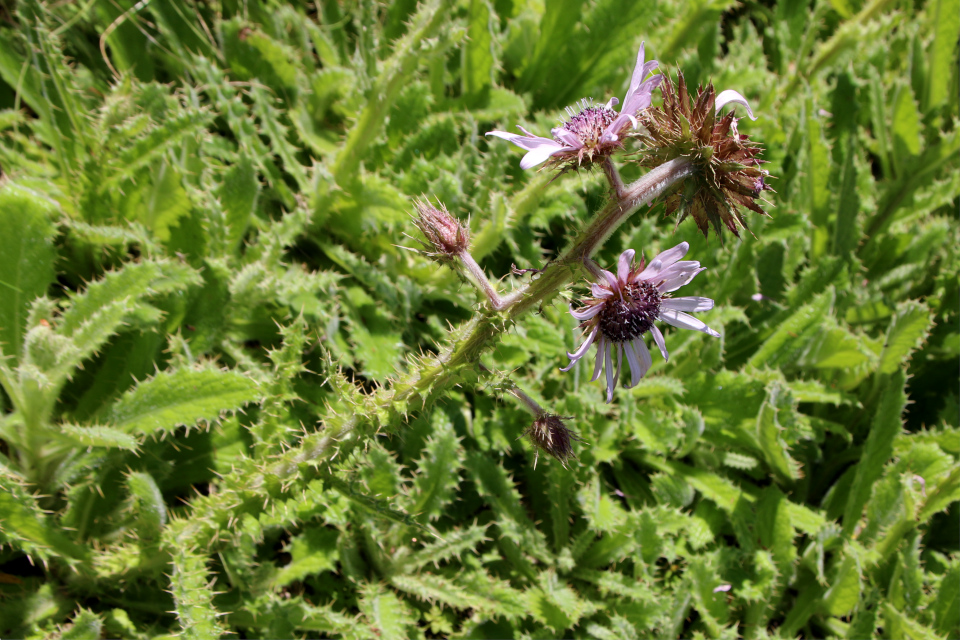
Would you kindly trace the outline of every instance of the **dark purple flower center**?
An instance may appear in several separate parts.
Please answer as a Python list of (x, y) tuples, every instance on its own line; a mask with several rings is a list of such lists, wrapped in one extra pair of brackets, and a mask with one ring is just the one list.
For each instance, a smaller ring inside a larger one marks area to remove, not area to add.
[[(577, 136), (584, 145), (588, 147), (596, 146), (601, 136), (608, 126), (618, 117), (618, 113), (602, 105), (587, 106), (584, 100), (581, 104), (581, 110), (570, 118), (567, 122), (563, 123), (560, 128), (570, 132)], [(559, 138), (555, 137), (557, 141), (563, 143), (564, 141)]]
[(650, 330), (659, 315), (662, 296), (656, 286), (649, 282), (641, 281), (627, 283), (611, 297), (604, 300), (603, 309), (598, 315), (599, 330), (606, 338), (614, 342), (624, 342), (629, 341)]

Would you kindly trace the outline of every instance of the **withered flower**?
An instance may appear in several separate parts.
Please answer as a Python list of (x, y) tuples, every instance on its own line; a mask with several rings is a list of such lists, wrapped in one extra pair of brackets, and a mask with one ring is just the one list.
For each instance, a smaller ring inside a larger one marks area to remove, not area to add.
[(580, 437), (573, 431), (566, 427), (562, 417), (552, 414), (543, 413), (534, 422), (524, 433), (537, 448), (537, 459), (541, 449), (554, 457), (565, 467), (567, 461), (574, 456), (571, 443), (575, 441), (581, 441)]
[(650, 107), (639, 114), (638, 119), (646, 130), (641, 136), (646, 146), (641, 164), (648, 167), (655, 167), (678, 157), (688, 157), (698, 169), (694, 175), (678, 184), (665, 200), (667, 215), (678, 214), (678, 222), (692, 216), (705, 237), (711, 225), (720, 238), (722, 225), (738, 237), (747, 224), (737, 207), (744, 207), (762, 215), (767, 215), (757, 202), (763, 191), (773, 191), (765, 180), (769, 173), (759, 167), (766, 162), (757, 157), (762, 149), (737, 130), (738, 119), (733, 111), (717, 118), (722, 107), (732, 102), (744, 105), (751, 119), (755, 118), (745, 98), (735, 91), (729, 90), (716, 94), (712, 84), (697, 89), (695, 98), (689, 93), (681, 71), (676, 88), (666, 76), (661, 85), (663, 104), (659, 107)]

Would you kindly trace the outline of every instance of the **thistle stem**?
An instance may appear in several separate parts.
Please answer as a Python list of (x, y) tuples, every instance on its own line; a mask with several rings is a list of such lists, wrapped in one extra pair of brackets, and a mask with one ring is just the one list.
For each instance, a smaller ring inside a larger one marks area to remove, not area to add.
[(614, 164), (610, 156), (606, 156), (603, 160), (601, 165), (608, 180), (617, 198), (622, 200), (624, 192), (624, 184), (617, 168)]
[[(481, 311), (452, 333), (448, 344), (435, 356), (425, 359), (390, 387), (382, 388), (346, 413), (324, 419), (324, 430), (306, 435), (297, 446), (280, 454), (252, 473), (249, 469), (233, 472), (227, 484), (244, 488), (235, 496), (248, 510), (265, 509), (259, 498), (268, 496), (277, 499), (303, 487), (318, 475), (320, 467), (375, 433), (393, 430), (417, 404), (425, 406), (451, 387), (462, 382), (464, 373), (476, 370), (481, 356), (520, 316), (553, 297), (584, 268), (592, 270), (591, 256), (639, 206), (648, 203), (694, 171), (689, 160), (678, 158), (657, 167), (635, 182), (628, 185), (600, 211), (560, 257), (545, 267), (537, 279), (505, 297), (497, 295), (477, 264), (476, 269), (484, 278), (477, 279), (482, 287), (485, 281), (493, 295), (486, 292), (492, 308)], [(237, 503), (211, 496), (197, 499), (196, 508), (203, 513), (198, 520), (206, 524), (194, 533), (196, 544), (209, 543), (218, 523), (230, 522)], [(532, 411), (537, 404), (521, 391), (517, 396)], [(477, 263), (470, 257), (463, 264)]]
[(457, 256), (463, 265), (470, 277), (471, 282), (485, 295), (493, 308), (498, 311), (503, 310), (509, 303), (499, 295), (488, 279), (485, 273), (469, 252), (465, 250), (458, 253)]

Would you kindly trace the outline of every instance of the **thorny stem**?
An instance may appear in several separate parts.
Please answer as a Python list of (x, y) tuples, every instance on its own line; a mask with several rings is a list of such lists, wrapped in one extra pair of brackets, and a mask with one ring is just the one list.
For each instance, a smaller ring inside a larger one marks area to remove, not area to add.
[[(639, 207), (650, 202), (695, 170), (688, 159), (676, 158), (656, 168), (626, 187), (601, 210), (561, 256), (550, 264), (529, 284), (506, 296), (489, 297), (491, 304), (454, 332), (448, 345), (435, 357), (426, 359), (391, 387), (382, 388), (346, 413), (324, 421), (324, 429), (305, 436), (298, 445), (268, 462), (255, 473), (236, 472), (228, 484), (242, 488), (237, 491), (238, 499), (255, 508), (264, 494), (277, 498), (305, 485), (320, 474), (320, 466), (347, 452), (357, 443), (395, 422), (388, 416), (406, 413), (408, 407), (419, 398), (425, 406), (431, 398), (462, 381), (462, 373), (476, 369), (481, 354), (521, 316), (554, 296), (583, 268), (591, 269), (595, 264), (590, 258), (619, 226)], [(209, 518), (204, 518), (205, 526), (195, 532), (195, 541), (199, 544), (212, 541), (216, 521), (227, 521), (233, 512), (218, 506), (219, 502), (211, 500)], [(522, 401), (529, 396), (516, 395)]]
[(601, 165), (608, 180), (617, 198), (622, 199), (624, 192), (624, 185), (618, 170), (614, 164), (611, 157), (607, 156), (603, 160)]
[(503, 310), (510, 303), (505, 299), (500, 297), (493, 286), (489, 281), (485, 273), (469, 252), (465, 250), (458, 253), (457, 256), (470, 276), (470, 279), (487, 298), (492, 308), (498, 311)]

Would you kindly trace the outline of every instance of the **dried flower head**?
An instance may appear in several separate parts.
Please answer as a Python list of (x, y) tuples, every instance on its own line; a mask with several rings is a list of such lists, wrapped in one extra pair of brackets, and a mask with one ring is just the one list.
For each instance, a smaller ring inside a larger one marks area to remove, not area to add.
[[(697, 312), (713, 309), (713, 299), (701, 297), (671, 297), (667, 294), (689, 283), (698, 274), (704, 270), (697, 261), (682, 261), (690, 246), (684, 242), (659, 254), (646, 267), (643, 261), (638, 265), (634, 264), (635, 251), (630, 248), (621, 254), (616, 275), (608, 271), (602, 271), (604, 281), (592, 284), (593, 298), (588, 298), (581, 309), (569, 311), (579, 321), (586, 339), (574, 353), (567, 353), (571, 361), (562, 371), (568, 371), (585, 355), (592, 344), (597, 344), (596, 364), (591, 382), (596, 380), (606, 370), (607, 402), (612, 402), (614, 388), (619, 377), (624, 353), (631, 371), (630, 388), (637, 384), (652, 366), (652, 358), (644, 338), (645, 333), (650, 332), (664, 359), (669, 359), (664, 337), (653, 321), (660, 320), (676, 327), (700, 331), (717, 338), (718, 333), (686, 312)], [(612, 363), (612, 351), (616, 351), (616, 370)]]
[(619, 113), (612, 108), (620, 103), (618, 98), (613, 97), (606, 104), (598, 105), (589, 100), (581, 100), (577, 105), (577, 109), (568, 108), (569, 119), (551, 131), (553, 138), (538, 137), (518, 125), (524, 136), (501, 131), (492, 131), (485, 134), (505, 139), (528, 151), (521, 161), (521, 168), (528, 169), (549, 160), (552, 166), (577, 167), (597, 161), (622, 148), (624, 135), (638, 126), (637, 115), (650, 105), (653, 90), (660, 84), (661, 75), (646, 78), (658, 65), (657, 61), (644, 62), (645, 47), (641, 44), (630, 85)]
[(423, 245), (432, 250), (431, 256), (443, 259), (451, 259), (467, 250), (469, 243), (469, 230), (448, 212), (443, 204), (439, 203), (439, 209), (424, 200), (416, 200), (415, 205), (417, 212), (415, 223), (429, 242)]
[(683, 75), (679, 72), (677, 88), (665, 77), (661, 86), (663, 106), (647, 108), (638, 118), (646, 131), (642, 137), (647, 147), (641, 164), (652, 168), (680, 156), (690, 158), (699, 169), (695, 174), (678, 185), (665, 201), (667, 215), (678, 214), (678, 223), (689, 216), (693, 217), (702, 233), (706, 236), (711, 225), (720, 238), (722, 224), (739, 238), (739, 228), (748, 228), (737, 207), (744, 207), (763, 215), (767, 213), (756, 203), (763, 191), (772, 190), (765, 182), (768, 172), (759, 168), (764, 161), (756, 157), (762, 149), (750, 142), (748, 136), (738, 132), (737, 119), (733, 111), (718, 119), (718, 115), (723, 106), (733, 102), (743, 105), (751, 119), (756, 119), (746, 99), (736, 91), (726, 90), (717, 95), (712, 84), (698, 88), (695, 100), (688, 92)]
[(573, 431), (566, 427), (563, 419), (571, 419), (545, 413), (540, 415), (524, 433), (537, 448), (537, 456), (535, 466), (541, 449), (554, 457), (564, 466), (571, 457), (575, 457), (571, 446), (572, 441), (581, 441), (580, 437)]

